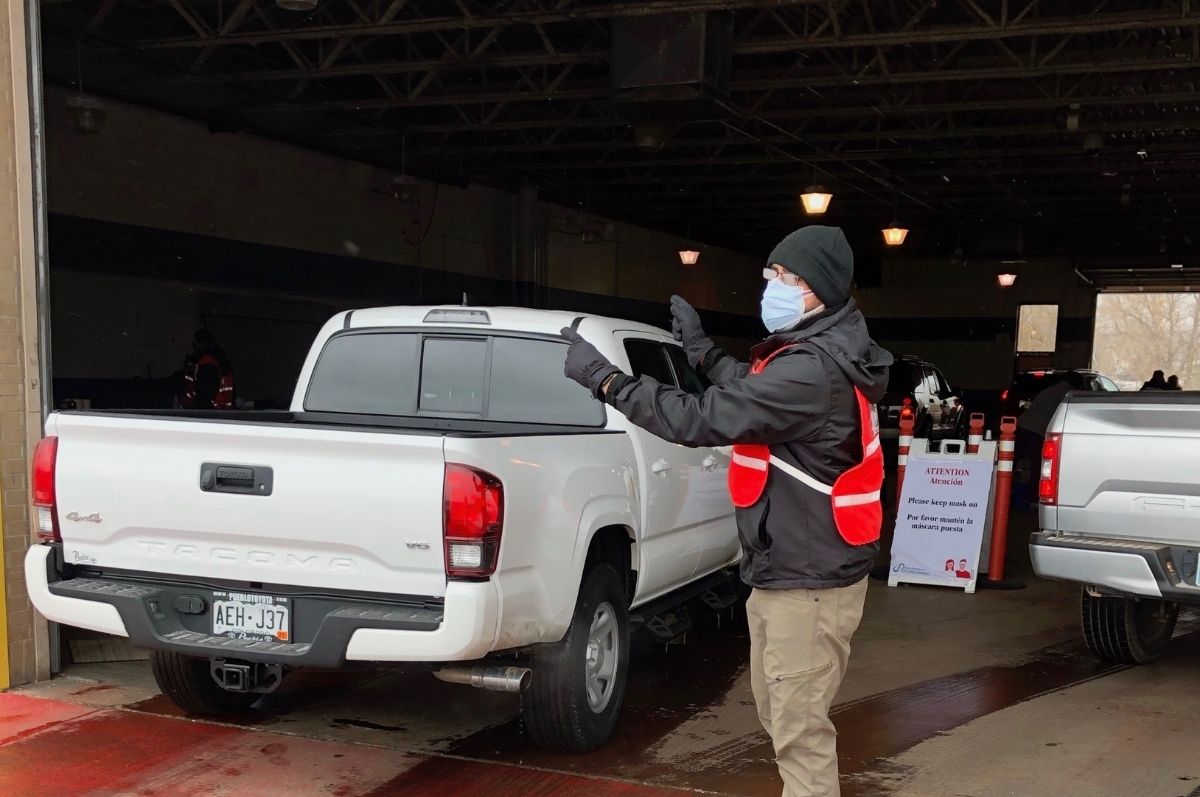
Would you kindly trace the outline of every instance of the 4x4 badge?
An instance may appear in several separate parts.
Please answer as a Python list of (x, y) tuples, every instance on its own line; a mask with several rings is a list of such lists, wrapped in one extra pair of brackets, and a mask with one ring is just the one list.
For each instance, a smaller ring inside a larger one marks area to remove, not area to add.
[(87, 515), (82, 515), (77, 512), (71, 512), (65, 516), (67, 520), (75, 522), (83, 522), (96, 523), (98, 524), (102, 522), (102, 516), (98, 513), (91, 513)]

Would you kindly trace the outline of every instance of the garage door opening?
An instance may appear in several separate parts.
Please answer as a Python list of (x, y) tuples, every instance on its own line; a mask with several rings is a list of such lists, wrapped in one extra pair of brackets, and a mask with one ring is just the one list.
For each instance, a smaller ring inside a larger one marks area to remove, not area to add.
[(1110, 377), (1126, 390), (1137, 390), (1159, 369), (1167, 376), (1176, 375), (1183, 389), (1200, 390), (1200, 295), (1192, 293), (1105, 293), (1098, 297), (1094, 337), (1093, 368)]

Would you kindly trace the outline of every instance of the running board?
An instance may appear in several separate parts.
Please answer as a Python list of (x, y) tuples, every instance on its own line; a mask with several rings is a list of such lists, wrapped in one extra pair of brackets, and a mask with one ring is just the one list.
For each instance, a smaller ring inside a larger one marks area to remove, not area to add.
[(692, 625), (685, 606), (689, 601), (700, 599), (711, 608), (718, 610), (731, 606), (737, 599), (736, 586), (737, 573), (728, 570), (720, 571), (659, 598), (632, 609), (629, 618), (631, 631), (644, 627), (660, 640), (670, 641), (686, 634)]

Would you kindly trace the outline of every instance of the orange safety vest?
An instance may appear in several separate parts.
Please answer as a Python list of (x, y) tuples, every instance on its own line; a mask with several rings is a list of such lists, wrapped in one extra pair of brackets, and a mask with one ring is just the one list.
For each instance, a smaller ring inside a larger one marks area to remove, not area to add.
[(212, 354), (205, 354), (197, 359), (184, 375), (184, 406), (188, 408), (194, 408), (198, 400), (197, 381), (197, 375), (201, 367), (210, 366), (216, 368), (221, 374), (216, 395), (212, 398), (212, 407), (216, 409), (228, 409), (234, 406), (234, 378), (231, 372), (222, 371), (220, 362)]
[[(754, 505), (765, 491), (772, 465), (782, 473), (798, 481), (807, 487), (830, 497), (835, 525), (843, 540), (850, 545), (862, 545), (879, 540), (882, 523), (880, 492), (885, 476), (876, 409), (856, 386), (855, 391), (861, 422), (862, 460), (841, 474), (832, 485), (827, 485), (771, 453), (769, 446), (758, 444), (740, 444), (733, 447), (728, 479), (730, 493), (735, 506), (745, 508)], [(775, 357), (801, 344), (781, 348), (752, 364), (750, 374), (759, 375)]]

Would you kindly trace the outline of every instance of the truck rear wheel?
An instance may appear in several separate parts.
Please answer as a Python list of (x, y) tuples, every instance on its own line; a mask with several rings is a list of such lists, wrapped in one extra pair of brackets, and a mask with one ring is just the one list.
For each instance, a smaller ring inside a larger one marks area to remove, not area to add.
[(237, 713), (247, 710), (262, 694), (246, 692), (231, 692), (222, 688), (213, 680), (208, 659), (189, 657), (173, 651), (152, 650), (150, 659), (152, 671), (160, 690), (178, 706), (190, 714), (216, 716)]
[(564, 640), (536, 657), (531, 685), (522, 696), (522, 717), (532, 742), (545, 749), (566, 752), (587, 752), (600, 746), (610, 738), (619, 716), (626, 686), (629, 660), (629, 630), (627, 602), (623, 580), (609, 563), (600, 563), (585, 574), (572, 621)]
[(1084, 639), (1090, 651), (1098, 658), (1105, 661), (1130, 664), (1143, 664), (1155, 661), (1164, 655), (1176, 625), (1179, 608), (1177, 603), (1162, 600), (1107, 596), (1094, 596), (1086, 586), (1082, 591), (1081, 614)]

